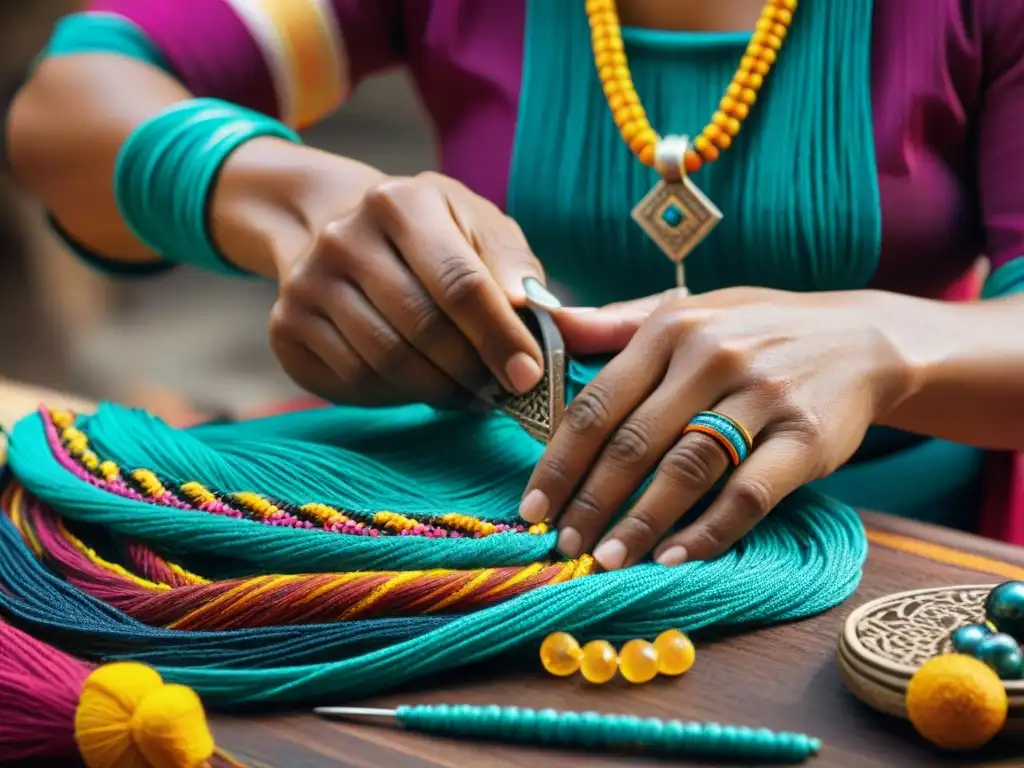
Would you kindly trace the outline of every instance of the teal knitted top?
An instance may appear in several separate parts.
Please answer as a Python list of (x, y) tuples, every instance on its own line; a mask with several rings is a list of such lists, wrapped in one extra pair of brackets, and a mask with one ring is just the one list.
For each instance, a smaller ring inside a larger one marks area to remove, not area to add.
[[(756, 285), (796, 291), (863, 289), (875, 274), (881, 245), (881, 216), (872, 125), (870, 69), (872, 4), (857, 0), (831, 0), (832, 8), (824, 14), (819, 3), (805, 3), (756, 106), (730, 149), (693, 176), (724, 214), (724, 220), (687, 260), (687, 281), (691, 290), (701, 292), (734, 285)], [(629, 216), (633, 205), (657, 182), (657, 173), (641, 164), (625, 146), (612, 119), (599, 81), (585, 64), (592, 56), (583, 3), (529, 2), (520, 109), (508, 190), (508, 206), (554, 281), (571, 287), (576, 303), (594, 305), (660, 292), (674, 285), (674, 268)], [(960, 527), (971, 526), (980, 502), (981, 450), (937, 440), (923, 440), (881, 429), (873, 430), (851, 465), (819, 483), (822, 490), (851, 504)], [(710, 33), (670, 32), (627, 28), (623, 30), (632, 77), (653, 127), (661, 134), (697, 134), (715, 109), (750, 38), (749, 32)]]

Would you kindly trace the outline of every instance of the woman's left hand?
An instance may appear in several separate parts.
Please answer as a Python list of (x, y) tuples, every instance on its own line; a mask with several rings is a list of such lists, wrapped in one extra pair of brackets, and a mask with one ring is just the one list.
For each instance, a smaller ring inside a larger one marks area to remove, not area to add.
[[(665, 565), (715, 557), (729, 548), (794, 490), (837, 469), (855, 452), (868, 428), (912, 391), (913, 370), (890, 330), (904, 320), (903, 297), (870, 291), (800, 294), (741, 287), (690, 297), (674, 290), (656, 300), (566, 315), (559, 320), (570, 351), (609, 349), (620, 336), (625, 347), (569, 405), (528, 486), (520, 512), (529, 522), (558, 521), (560, 550), (570, 558), (592, 549), (596, 560), (606, 571), (630, 565), (652, 552)], [(670, 534), (675, 524), (724, 475), (732, 463), (724, 447), (703, 432), (683, 432), (695, 414), (705, 410), (721, 413), (746, 428), (754, 443), (748, 457), (734, 470), (711, 506), (688, 527)], [(602, 531), (654, 471), (650, 485), (617, 524), (599, 541)]]

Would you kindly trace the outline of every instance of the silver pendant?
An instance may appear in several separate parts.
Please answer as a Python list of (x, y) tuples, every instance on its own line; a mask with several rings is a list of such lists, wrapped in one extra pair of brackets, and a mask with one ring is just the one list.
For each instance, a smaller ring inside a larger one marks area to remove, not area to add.
[(676, 266), (678, 287), (685, 287), (683, 264), (685, 257), (700, 244), (722, 219), (722, 213), (688, 176), (683, 163), (690, 142), (686, 136), (666, 136), (659, 141), (655, 154), (655, 167), (663, 177), (633, 209), (631, 216)]
[(548, 443), (558, 427), (566, 407), (566, 386), (567, 358), (563, 340), (555, 322), (546, 309), (534, 304), (520, 310), (520, 315), (540, 344), (544, 360), (543, 378), (533, 390), (521, 395), (506, 394), (498, 399), (500, 409), (517, 421), (526, 432), (542, 443)]

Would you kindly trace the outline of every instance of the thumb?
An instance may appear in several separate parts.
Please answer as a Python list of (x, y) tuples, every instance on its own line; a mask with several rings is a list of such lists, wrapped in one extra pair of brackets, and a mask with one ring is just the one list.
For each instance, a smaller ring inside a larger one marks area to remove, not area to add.
[(616, 353), (625, 348), (640, 327), (661, 303), (663, 295), (659, 294), (640, 299), (612, 304), (597, 308), (565, 308), (557, 311), (554, 315), (568, 352), (577, 355)]

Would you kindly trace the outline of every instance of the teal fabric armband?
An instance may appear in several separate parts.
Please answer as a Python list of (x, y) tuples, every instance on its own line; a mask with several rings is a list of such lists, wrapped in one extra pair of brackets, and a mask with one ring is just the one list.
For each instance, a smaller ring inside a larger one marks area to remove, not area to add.
[(39, 59), (90, 53), (107, 53), (119, 55), (154, 66), (176, 77), (165, 57), (141, 29), (129, 21), (114, 14), (93, 12), (72, 14), (63, 18), (55, 25), (53, 34)]
[(1024, 292), (1024, 255), (1004, 264), (989, 275), (982, 289), (982, 299), (998, 298)]
[(124, 221), (141, 241), (170, 261), (189, 264), (209, 271), (237, 275), (246, 273), (224, 259), (213, 243), (208, 226), (208, 211), (211, 194), (221, 167), (235, 149), (253, 138), (271, 136), (295, 142), (301, 141), (297, 133), (279, 121), (248, 109), (216, 99), (200, 98), (173, 105), (139, 125), (128, 138), (118, 154), (114, 174), (114, 197)]

